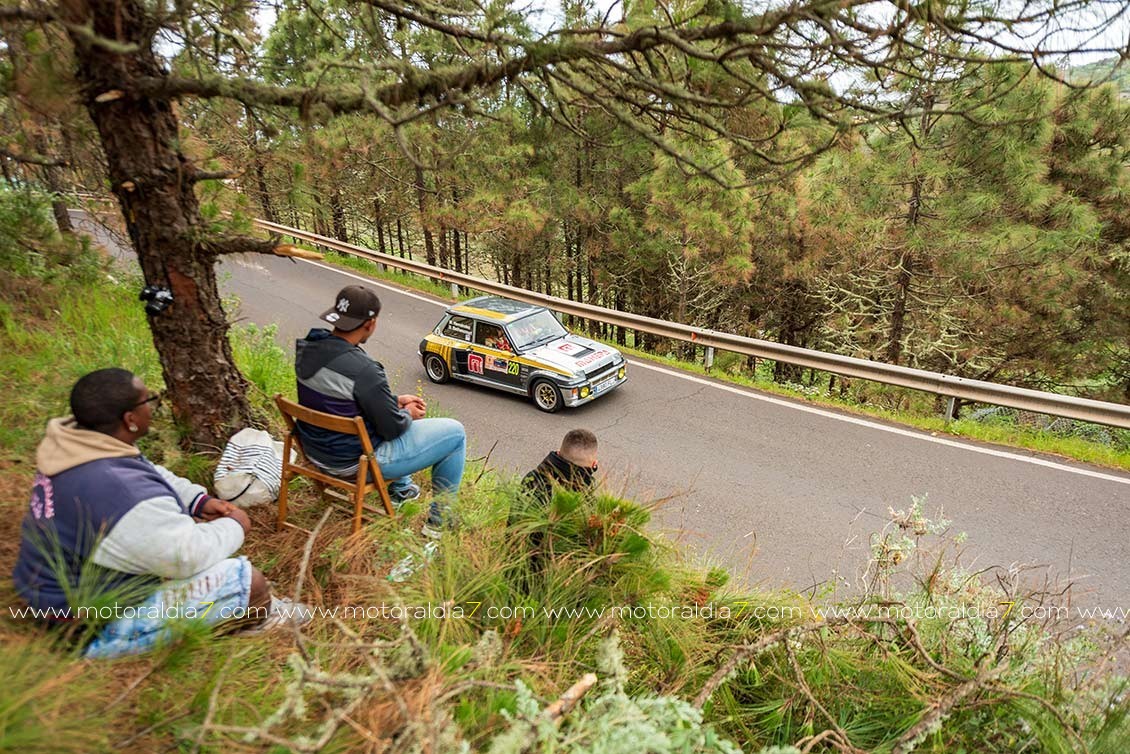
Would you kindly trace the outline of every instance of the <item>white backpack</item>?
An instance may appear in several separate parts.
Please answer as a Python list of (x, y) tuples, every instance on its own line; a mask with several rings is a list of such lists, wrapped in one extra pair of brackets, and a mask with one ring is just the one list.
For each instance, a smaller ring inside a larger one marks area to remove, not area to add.
[(243, 508), (271, 502), (277, 499), (281, 483), (283, 444), (272, 439), (267, 431), (245, 428), (236, 433), (227, 443), (214, 473), (214, 490), (219, 497)]

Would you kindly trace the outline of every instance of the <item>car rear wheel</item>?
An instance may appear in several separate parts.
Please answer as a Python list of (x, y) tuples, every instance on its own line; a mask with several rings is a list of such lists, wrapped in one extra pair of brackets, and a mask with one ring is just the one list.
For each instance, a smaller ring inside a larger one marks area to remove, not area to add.
[(563, 401), (560, 390), (553, 383), (546, 380), (539, 380), (533, 386), (531, 390), (531, 395), (536, 406), (541, 410), (550, 413), (558, 412), (563, 405)]
[(448, 366), (444, 359), (435, 353), (430, 353), (425, 356), (424, 362), (425, 370), (429, 379), (434, 383), (443, 384), (448, 382), (451, 377)]

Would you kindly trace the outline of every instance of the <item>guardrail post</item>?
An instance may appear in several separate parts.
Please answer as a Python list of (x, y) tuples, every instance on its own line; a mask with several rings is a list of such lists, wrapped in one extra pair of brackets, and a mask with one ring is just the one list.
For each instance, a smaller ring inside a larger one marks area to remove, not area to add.
[(458, 299), (459, 297), (459, 289), (457, 283), (451, 282), (450, 287), (452, 297)]
[(706, 346), (704, 354), (704, 368), (709, 371), (712, 368), (714, 360), (714, 346)]
[(956, 397), (952, 396), (948, 396), (943, 417), (947, 422), (953, 421), (955, 417), (956, 401)]

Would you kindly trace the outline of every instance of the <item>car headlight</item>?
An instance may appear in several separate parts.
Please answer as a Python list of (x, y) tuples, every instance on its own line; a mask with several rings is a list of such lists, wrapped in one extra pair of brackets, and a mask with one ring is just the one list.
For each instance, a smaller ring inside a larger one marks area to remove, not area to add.
[(617, 375), (618, 379), (624, 379), (626, 375), (626, 365), (619, 368)]
[(590, 395), (591, 391), (590, 387), (586, 385), (581, 388), (579, 393), (581, 398), (586, 398)]

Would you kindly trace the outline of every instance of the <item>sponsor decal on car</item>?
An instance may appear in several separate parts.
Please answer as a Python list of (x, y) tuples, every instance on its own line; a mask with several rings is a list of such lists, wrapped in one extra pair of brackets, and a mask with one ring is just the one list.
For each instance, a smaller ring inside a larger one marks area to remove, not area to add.
[(482, 375), (484, 371), (484, 357), (481, 355), (473, 353), (468, 354), (468, 361), (467, 363), (468, 371), (477, 374)]
[(597, 362), (611, 354), (611, 352), (606, 349), (602, 349), (576, 360), (576, 365), (582, 368)]
[(507, 359), (492, 357), (487, 357), (485, 361), (485, 368), (488, 370), (502, 372), (507, 372), (509, 367), (509, 363)]
[(569, 355), (574, 355), (587, 350), (584, 346), (569, 342), (564, 342), (557, 344), (554, 348), (556, 350)]

